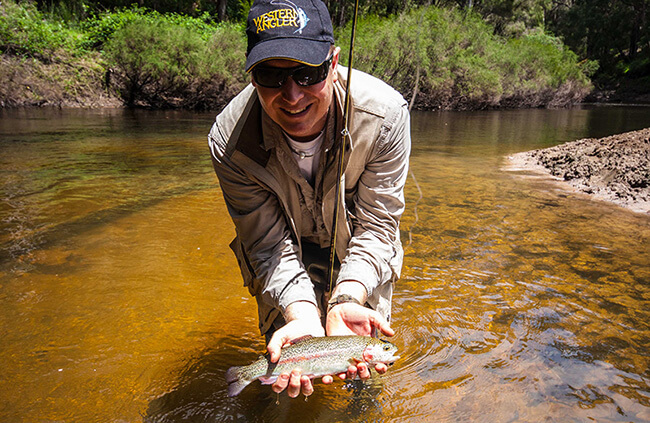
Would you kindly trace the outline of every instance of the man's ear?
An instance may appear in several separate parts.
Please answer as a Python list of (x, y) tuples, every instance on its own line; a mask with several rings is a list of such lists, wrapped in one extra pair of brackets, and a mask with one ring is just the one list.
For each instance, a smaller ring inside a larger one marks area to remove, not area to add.
[(336, 82), (338, 79), (338, 75), (337, 68), (339, 60), (340, 53), (341, 51), (340, 47), (335, 47), (335, 48), (332, 54), (333, 58), (332, 62), (333, 76), (333, 82)]

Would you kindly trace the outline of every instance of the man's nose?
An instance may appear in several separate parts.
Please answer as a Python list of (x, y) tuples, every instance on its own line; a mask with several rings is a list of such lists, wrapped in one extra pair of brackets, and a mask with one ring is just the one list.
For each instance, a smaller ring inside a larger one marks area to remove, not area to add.
[(286, 101), (291, 103), (295, 103), (302, 98), (303, 94), (302, 87), (295, 83), (292, 77), (288, 77), (281, 87), (282, 91), (282, 96)]

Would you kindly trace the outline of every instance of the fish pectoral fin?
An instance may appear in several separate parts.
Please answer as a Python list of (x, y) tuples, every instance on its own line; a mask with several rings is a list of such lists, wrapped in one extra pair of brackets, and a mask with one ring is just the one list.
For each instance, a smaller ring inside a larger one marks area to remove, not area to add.
[(356, 366), (363, 361), (361, 360), (359, 360), (353, 357), (348, 360), (350, 364)]
[(294, 345), (296, 344), (307, 340), (313, 338), (313, 336), (311, 335), (306, 335), (299, 337), (289, 341), (289, 345)]
[(368, 346), (363, 352), (362, 356), (364, 361), (369, 363), (373, 361), (374, 357), (374, 352), (372, 347)]

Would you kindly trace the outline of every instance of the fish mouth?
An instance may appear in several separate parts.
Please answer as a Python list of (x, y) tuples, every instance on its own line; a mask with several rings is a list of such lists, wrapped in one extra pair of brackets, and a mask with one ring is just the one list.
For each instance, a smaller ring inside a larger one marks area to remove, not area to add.
[(401, 357), (399, 356), (392, 356), (384, 362), (386, 365), (391, 366)]

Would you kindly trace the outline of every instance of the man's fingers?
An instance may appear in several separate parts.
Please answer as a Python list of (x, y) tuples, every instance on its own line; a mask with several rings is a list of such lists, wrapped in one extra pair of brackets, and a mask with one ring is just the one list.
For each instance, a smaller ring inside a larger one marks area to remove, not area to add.
[(334, 380), (332, 376), (330, 375), (325, 375), (327, 376), (323, 376), (322, 379), (323, 384), (332, 384)]
[(284, 337), (279, 334), (278, 331), (272, 337), (267, 346), (267, 350), (270, 356), (270, 361), (276, 363), (279, 359), (281, 354), (281, 350), (284, 343), (285, 342)]
[(308, 376), (301, 376), (300, 380), (301, 382), (301, 390), (304, 396), (307, 397), (313, 394), (314, 389), (313, 388), (312, 382)]
[(390, 326), (389, 322), (379, 313), (375, 311), (371, 318), (371, 324), (375, 327), (379, 329), (384, 335), (389, 336), (393, 336), (395, 333), (393, 329)]
[(276, 381), (272, 386), (272, 390), (277, 393), (279, 393), (283, 391), (288, 385), (290, 377), (288, 374), (284, 373), (278, 377)]
[(387, 372), (388, 368), (389, 367), (385, 364), (383, 363), (379, 363), (375, 365), (375, 369), (379, 374), (383, 374)]
[(346, 377), (347, 375), (347, 379), (353, 379), (356, 377), (357, 373), (357, 366), (354, 366), (352, 365), (348, 367)]
[(357, 367), (358, 374), (361, 380), (366, 380), (370, 378), (370, 372), (367, 364), (365, 363), (360, 363)]
[(290, 336), (282, 334), (282, 328), (273, 335), (267, 346), (267, 350), (270, 356), (270, 360), (274, 363), (278, 361), (281, 355), (282, 348), (289, 344), (292, 338)]
[(280, 351), (270, 344), (267, 346), (267, 350), (269, 354), (271, 362), (276, 363), (279, 359), (280, 355)]
[(385, 325), (380, 326), (380, 329), (383, 334), (387, 336), (394, 336), (395, 332), (394, 331), (390, 326), (388, 322), (386, 322)]
[(296, 398), (299, 395), (301, 387), (301, 373), (299, 369), (295, 369), (290, 373), (289, 383), (287, 389), (288, 396), (292, 398)]

